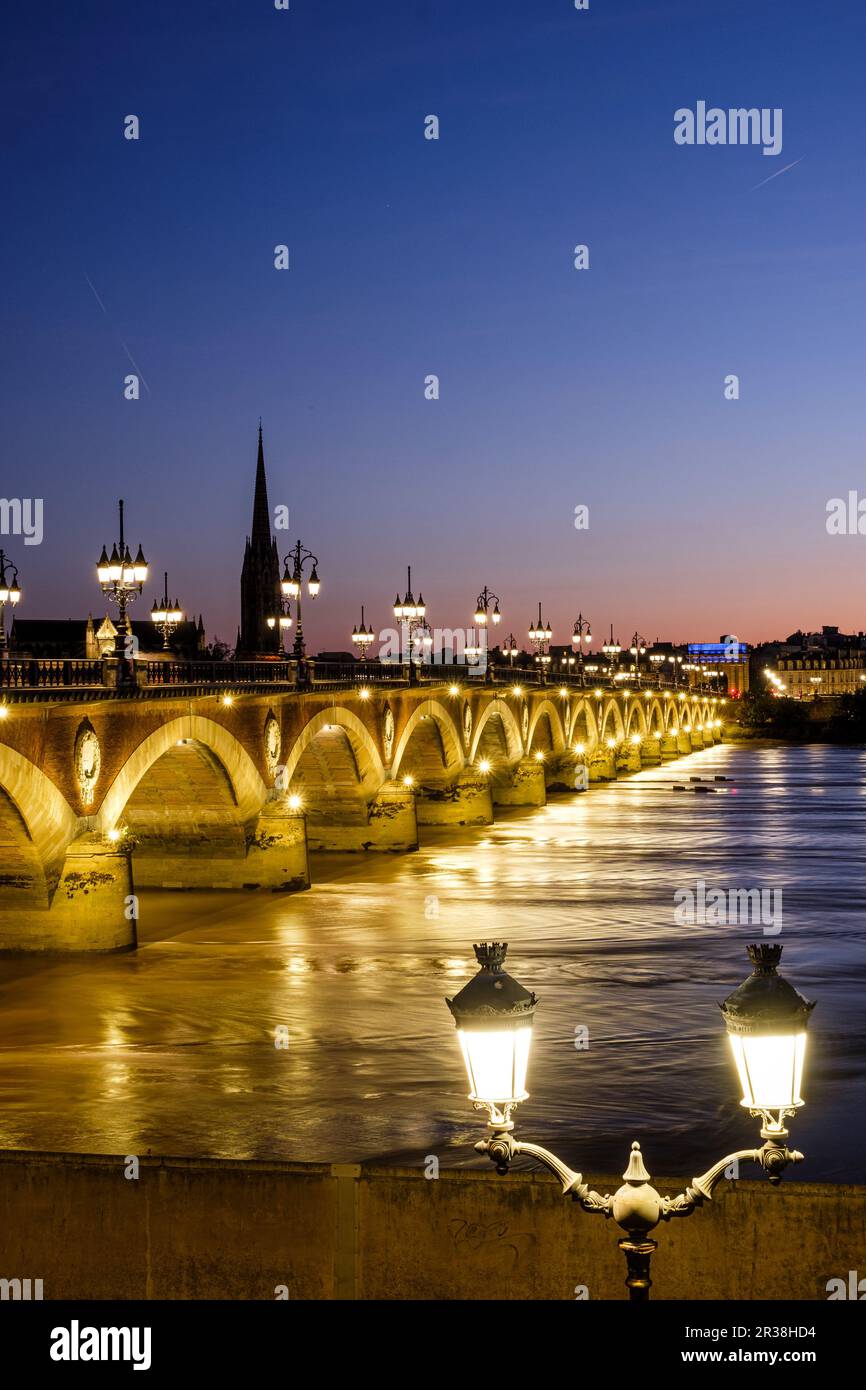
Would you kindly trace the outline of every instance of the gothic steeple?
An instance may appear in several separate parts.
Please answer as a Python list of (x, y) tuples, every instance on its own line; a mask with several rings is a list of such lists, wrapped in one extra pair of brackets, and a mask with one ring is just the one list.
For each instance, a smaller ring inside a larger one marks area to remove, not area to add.
[(237, 655), (248, 659), (278, 655), (280, 642), (279, 623), (270, 629), (266, 619), (275, 617), (280, 612), (280, 576), (277, 546), (271, 534), (270, 519), (264, 458), (261, 420), (259, 428), (252, 529), (246, 540), (241, 580), (241, 624)]
[(269, 544), (271, 539), (270, 524), (270, 517), (264, 459), (262, 425), (260, 420), (258, 435), (258, 447), (251, 540), (252, 547)]

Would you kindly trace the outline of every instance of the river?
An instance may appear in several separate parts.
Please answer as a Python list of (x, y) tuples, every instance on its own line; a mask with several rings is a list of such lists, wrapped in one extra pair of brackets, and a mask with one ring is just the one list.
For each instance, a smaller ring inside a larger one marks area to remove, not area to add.
[[(792, 1123), (792, 1143), (806, 1153), (801, 1179), (866, 1182), (866, 1086), (863, 1068), (866, 968), (863, 886), (866, 863), (866, 752), (832, 746), (723, 745), (577, 796), (556, 797), (541, 811), (510, 812), (486, 830), (428, 833), (417, 855), (316, 856), (312, 891), (294, 896), (153, 892), (142, 894), (139, 950), (105, 957), (0, 959), (0, 1146), (41, 1150), (418, 1163), (434, 1153), (443, 1165), (486, 1164), (471, 1150), (484, 1125), (470, 1108), (453, 1023), (444, 1002), (474, 973), (473, 940), (506, 939), (510, 972), (540, 996), (528, 1082), (531, 1098), (518, 1109), (518, 1136), (548, 1145), (585, 1172), (621, 1172), (636, 1138), (653, 1176), (691, 1177), (730, 1150), (759, 1143), (758, 1126), (742, 1108), (717, 1003), (748, 973), (745, 944), (761, 938), (783, 942), (782, 971), (818, 1006), (812, 1015), (802, 1111)], [(676, 920), (674, 894), (701, 881), (709, 888), (757, 888), (781, 894), (781, 931), (762, 938), (760, 925), (685, 925)], [(691, 776), (714, 790), (695, 794)], [(274, 1046), (281, 1027), (289, 1046)]]

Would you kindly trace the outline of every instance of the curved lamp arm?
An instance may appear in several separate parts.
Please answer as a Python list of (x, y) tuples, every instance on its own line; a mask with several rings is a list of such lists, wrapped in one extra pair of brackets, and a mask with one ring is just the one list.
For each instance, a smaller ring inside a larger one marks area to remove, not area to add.
[(589, 1188), (580, 1173), (572, 1170), (554, 1154), (540, 1146), (515, 1140), (509, 1132), (498, 1132), (491, 1139), (478, 1141), (474, 1148), (479, 1152), (487, 1153), (499, 1173), (503, 1174), (507, 1172), (514, 1156), (523, 1155), (534, 1158), (555, 1174), (562, 1183), (562, 1196), (570, 1195), (585, 1211), (611, 1216), (611, 1196), (602, 1195)]
[(703, 1174), (695, 1178), (686, 1190), (675, 1197), (662, 1198), (661, 1220), (690, 1215), (705, 1202), (711, 1201), (714, 1189), (730, 1167), (741, 1162), (755, 1162), (763, 1169), (772, 1185), (780, 1183), (782, 1171), (790, 1164), (802, 1161), (803, 1154), (795, 1150), (790, 1150), (782, 1143), (769, 1139), (762, 1148), (738, 1151), (721, 1159)]

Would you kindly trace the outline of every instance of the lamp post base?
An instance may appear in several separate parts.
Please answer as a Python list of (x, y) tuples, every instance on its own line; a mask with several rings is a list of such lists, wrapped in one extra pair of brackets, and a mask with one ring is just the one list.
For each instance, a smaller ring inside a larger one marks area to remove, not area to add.
[(634, 1241), (629, 1238), (619, 1240), (618, 1245), (625, 1255), (627, 1263), (627, 1277), (625, 1282), (629, 1292), (629, 1301), (649, 1301), (651, 1284), (650, 1265), (652, 1255), (657, 1248), (658, 1242), (654, 1240)]

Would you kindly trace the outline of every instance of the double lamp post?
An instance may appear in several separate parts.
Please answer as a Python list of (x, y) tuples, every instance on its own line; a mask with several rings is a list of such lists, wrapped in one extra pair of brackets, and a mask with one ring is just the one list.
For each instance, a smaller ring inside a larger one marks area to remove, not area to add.
[(508, 943), (492, 942), (473, 947), (481, 970), (448, 1004), (456, 1024), (474, 1108), (488, 1112), (488, 1137), (475, 1144), (476, 1150), (489, 1156), (499, 1174), (506, 1174), (515, 1158), (523, 1154), (540, 1162), (560, 1179), (563, 1191), (582, 1211), (614, 1220), (625, 1234), (618, 1243), (626, 1258), (629, 1299), (639, 1301), (649, 1298), (651, 1257), (658, 1243), (649, 1235), (660, 1222), (688, 1216), (710, 1200), (720, 1179), (743, 1162), (755, 1162), (776, 1186), (785, 1167), (802, 1160), (802, 1154), (787, 1147), (786, 1119), (804, 1104), (800, 1096), (808, 1018), (814, 1006), (777, 972), (782, 949), (779, 944), (758, 944), (747, 947), (753, 973), (720, 1005), (743, 1094), (740, 1104), (761, 1121), (762, 1147), (741, 1150), (721, 1158), (674, 1197), (664, 1197), (651, 1185), (638, 1142), (633, 1144), (621, 1187), (613, 1194), (602, 1195), (590, 1188), (581, 1175), (543, 1147), (515, 1139), (512, 1115), (517, 1105), (529, 1097), (525, 1085), (537, 998), (503, 970)]

